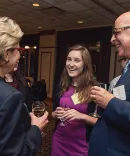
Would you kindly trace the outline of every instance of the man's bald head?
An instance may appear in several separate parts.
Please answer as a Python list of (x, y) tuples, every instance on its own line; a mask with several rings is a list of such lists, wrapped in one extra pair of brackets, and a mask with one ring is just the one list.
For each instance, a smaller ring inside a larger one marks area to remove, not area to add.
[(124, 57), (130, 59), (130, 11), (125, 13), (124, 13), (117, 18), (115, 22), (114, 27), (113, 35), (111, 39), (112, 45), (113, 43), (116, 47), (118, 52), (118, 56), (120, 57)]
[(119, 16), (116, 20), (115, 23), (115, 27), (118, 28), (116, 26), (117, 24), (121, 26), (119, 27), (122, 27), (130, 25), (130, 11), (125, 13), (124, 13)]

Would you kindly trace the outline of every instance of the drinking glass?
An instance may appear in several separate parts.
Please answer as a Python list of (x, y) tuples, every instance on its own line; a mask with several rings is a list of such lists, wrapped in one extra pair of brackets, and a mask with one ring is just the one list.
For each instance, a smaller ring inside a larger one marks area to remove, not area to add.
[(65, 122), (64, 118), (60, 118), (60, 122), (61, 120), (60, 125), (61, 126), (65, 126), (64, 120)]
[[(64, 120), (65, 122), (64, 118), (61, 117), (60, 119), (61, 123), (60, 121), (60, 126), (65, 126)], [(62, 108), (63, 111), (65, 111), (65, 108)]]
[[(44, 102), (40, 101), (35, 101), (32, 105), (32, 111), (35, 116), (39, 117), (43, 116), (46, 110), (46, 108)], [(44, 137), (46, 134), (47, 133), (41, 132), (42, 137)]]
[[(94, 112), (89, 114), (91, 116), (96, 118), (100, 118), (100, 116), (97, 112), (98, 108), (98, 104), (94, 101), (96, 104)], [(107, 90), (107, 84), (101, 83), (100, 82), (98, 86)]]
[[(65, 126), (67, 122), (66, 122), (64, 118), (61, 117), (60, 119), (61, 123), (60, 121), (60, 126)], [(70, 109), (69, 107), (62, 108), (64, 111), (66, 111)]]

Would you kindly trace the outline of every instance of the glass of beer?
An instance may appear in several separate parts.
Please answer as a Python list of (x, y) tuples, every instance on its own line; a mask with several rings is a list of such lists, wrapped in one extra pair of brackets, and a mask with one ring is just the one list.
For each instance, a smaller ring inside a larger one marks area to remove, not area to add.
[[(44, 102), (40, 101), (35, 101), (32, 105), (32, 112), (36, 117), (40, 117), (43, 116), (46, 110), (46, 108)], [(44, 132), (41, 133), (41, 134), (43, 138), (46, 134)]]

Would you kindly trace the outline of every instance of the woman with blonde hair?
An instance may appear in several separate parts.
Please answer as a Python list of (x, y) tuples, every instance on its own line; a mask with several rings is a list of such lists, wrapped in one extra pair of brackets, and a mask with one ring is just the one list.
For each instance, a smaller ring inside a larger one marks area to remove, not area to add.
[(56, 107), (52, 113), (53, 118), (56, 118), (58, 123), (52, 139), (52, 149), (51, 156), (73, 156), (71, 155), (79, 156), (87, 156), (88, 154), (88, 136), (86, 136), (87, 131), (86, 126), (87, 125), (93, 125), (96, 123), (97, 119), (89, 116), (88, 114), (87, 116), (88, 110), (88, 105), (91, 101), (89, 97), (90, 95), (90, 91), (91, 87), (95, 85), (96, 83), (93, 77), (93, 74), (91, 61), (91, 57), (88, 51), (84, 46), (80, 45), (75, 45), (69, 49), (65, 67), (61, 78), (60, 86), (60, 90), (57, 95), (59, 96), (59, 100), (58, 101), (56, 96), (56, 101), (57, 106)]
[(31, 112), (29, 116), (29, 114), (26, 107), (23, 102), (23, 97), (21, 93), (16, 89), (5, 82), (4, 78), (6, 74), (10, 73), (18, 64), (20, 57), (20, 51), (19, 42), (23, 34), (19, 26), (16, 22), (11, 19), (7, 17), (0, 17), (0, 155), (3, 156), (34, 156), (39, 149), (40, 149), (41, 141), (42, 141), (41, 136), (41, 132), (44, 127), (48, 122), (47, 118), (48, 114), (47, 112), (41, 117), (39, 118), (34, 115)]

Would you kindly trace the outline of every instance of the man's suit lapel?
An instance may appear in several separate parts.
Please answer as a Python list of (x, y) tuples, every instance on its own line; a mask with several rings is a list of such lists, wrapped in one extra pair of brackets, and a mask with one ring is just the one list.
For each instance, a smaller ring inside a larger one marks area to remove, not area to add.
[(122, 76), (120, 78), (115, 86), (116, 87), (121, 85), (126, 83), (125, 82), (129, 79), (130, 79), (130, 67), (127, 72)]

